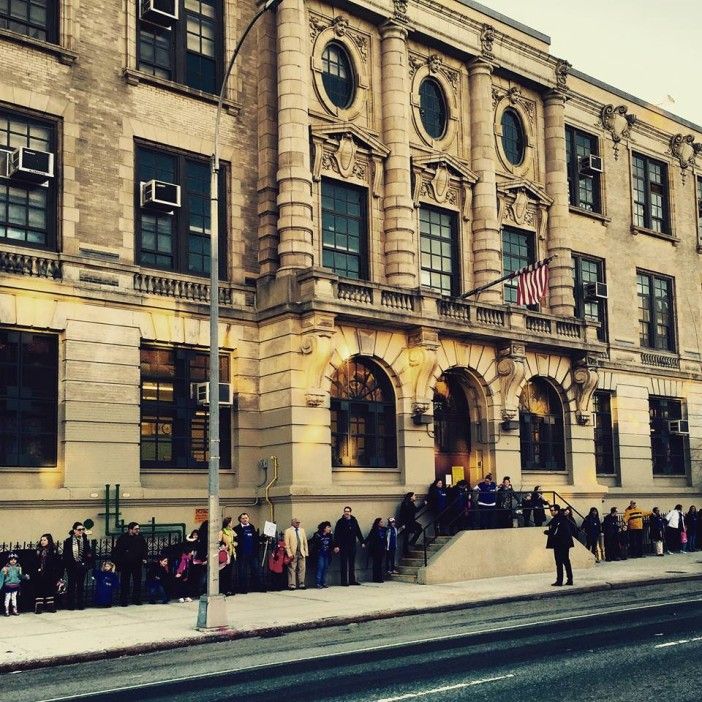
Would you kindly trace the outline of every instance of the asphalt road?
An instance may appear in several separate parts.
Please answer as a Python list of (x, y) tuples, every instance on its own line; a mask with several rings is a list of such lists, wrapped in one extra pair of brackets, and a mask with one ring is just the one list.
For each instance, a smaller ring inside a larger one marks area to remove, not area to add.
[(244, 699), (249, 702), (398, 702), (402, 701), (457, 702), (464, 700), (613, 701), (662, 697), (680, 702), (698, 700), (702, 683), (702, 582), (690, 582), (606, 592), (588, 593), (548, 600), (493, 606), (296, 633), (273, 638), (236, 641), (132, 657), (0, 676), (4, 696), (16, 702), (87, 700), (94, 702), (208, 702)]

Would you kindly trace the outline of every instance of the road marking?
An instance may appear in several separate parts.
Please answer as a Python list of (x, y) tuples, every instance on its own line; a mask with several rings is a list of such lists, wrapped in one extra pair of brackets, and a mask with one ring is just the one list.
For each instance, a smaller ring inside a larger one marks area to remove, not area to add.
[(674, 646), (676, 645), (689, 643), (691, 642), (702, 641), (702, 635), (701, 637), (697, 637), (670, 642), (655, 645), (654, 648), (662, 648)]
[(478, 680), (441, 687), (414, 693), (408, 693), (400, 696), (380, 699), (376, 702), (398, 702), (402, 700), (406, 700), (438, 693), (450, 691), (511, 678), (516, 676), (513, 674), (507, 674), (507, 675), (496, 677)]

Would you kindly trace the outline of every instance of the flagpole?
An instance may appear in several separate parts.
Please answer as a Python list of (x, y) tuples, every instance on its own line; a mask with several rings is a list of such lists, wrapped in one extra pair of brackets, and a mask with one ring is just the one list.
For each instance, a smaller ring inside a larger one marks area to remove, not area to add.
[(491, 282), (473, 289), (459, 296), (461, 300), (479, 293), (502, 282), (512, 279), (530, 270), (535, 270), (536, 266), (540, 264), (542, 266), (546, 265), (555, 258), (557, 257), (557, 255), (553, 255), (543, 260), (529, 265), (501, 277)]

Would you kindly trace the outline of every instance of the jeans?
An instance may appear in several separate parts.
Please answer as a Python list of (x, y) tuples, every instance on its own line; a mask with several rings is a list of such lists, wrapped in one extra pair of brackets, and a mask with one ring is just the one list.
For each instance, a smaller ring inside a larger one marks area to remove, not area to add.
[(387, 549), (386, 562), (386, 569), (388, 573), (395, 571), (396, 569), (395, 559), (396, 555), (396, 549)]
[(248, 592), (249, 585), (253, 585), (257, 589), (263, 589), (261, 574), (256, 554), (240, 554), (237, 559), (237, 572), (240, 591), (244, 593)]
[(120, 600), (122, 605), (127, 605), (129, 601), (130, 587), (130, 579), (132, 583), (132, 601), (136, 604), (141, 602), (141, 594), (142, 564), (135, 564), (125, 565), (120, 568)]
[(688, 539), (686, 547), (688, 552), (692, 552), (696, 550), (696, 532), (687, 531), (687, 537)]
[(317, 586), (324, 586), (326, 574), (328, 568), (331, 560), (331, 553), (319, 553), (317, 561), (316, 576), (315, 581)]
[(157, 581), (147, 581), (146, 585), (148, 601), (153, 602), (160, 602), (164, 604), (169, 602), (170, 598), (161, 582)]

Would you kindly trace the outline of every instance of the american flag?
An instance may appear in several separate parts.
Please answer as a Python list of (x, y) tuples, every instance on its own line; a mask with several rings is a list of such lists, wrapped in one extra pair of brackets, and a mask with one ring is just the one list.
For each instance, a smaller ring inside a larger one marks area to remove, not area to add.
[(548, 258), (525, 267), (521, 269), (514, 274), (517, 278), (517, 305), (531, 305), (538, 304), (544, 297), (548, 284), (548, 264), (551, 258)]

